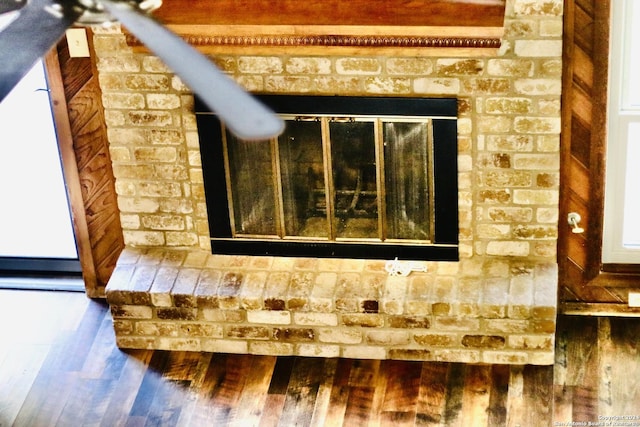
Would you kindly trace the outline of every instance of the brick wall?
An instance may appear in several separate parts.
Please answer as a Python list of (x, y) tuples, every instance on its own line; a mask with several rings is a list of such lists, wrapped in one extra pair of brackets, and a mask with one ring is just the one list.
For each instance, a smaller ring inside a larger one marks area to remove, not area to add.
[[(222, 55), (211, 59), (249, 90), (258, 92), (356, 95), (453, 96), (459, 97), (459, 165), (460, 263), (429, 263), (427, 273), (413, 273), (405, 283), (384, 275), (383, 263), (363, 260), (322, 260), (252, 259), (211, 255), (192, 93), (153, 55), (132, 52), (119, 29), (95, 29), (95, 42), (112, 158), (127, 253), (122, 259), (108, 288), (121, 346), (171, 347), (169, 338), (190, 336), (174, 325), (166, 338), (161, 332), (162, 309), (149, 298), (142, 298), (140, 319), (134, 294), (145, 287), (149, 293), (164, 264), (149, 254), (161, 247), (164, 254), (184, 251), (186, 257), (206, 257), (191, 292), (197, 292), (199, 281), (211, 280), (207, 263), (219, 264), (216, 285), (201, 286), (213, 295), (228, 290), (224, 274), (236, 274), (238, 293), (256, 277), (264, 277), (260, 297), (251, 304), (239, 298), (232, 309), (244, 314), (207, 314), (196, 306), (193, 319), (165, 319), (180, 322), (202, 321), (215, 327), (217, 342), (240, 340), (242, 351), (302, 354), (311, 345), (335, 345), (342, 356), (409, 357), (401, 351), (438, 349), (438, 360), (532, 363), (552, 363), (557, 281), (556, 244), (558, 220), (558, 200), (562, 17), (562, 0), (507, 0), (504, 43), (495, 57), (414, 56), (407, 50), (407, 56), (305, 56), (301, 54), (256, 56)], [(324, 286), (328, 305), (319, 309), (284, 298), (277, 310), (267, 302), (273, 294), (289, 295), (297, 286), (296, 272), (307, 271), (314, 286)], [(352, 320), (370, 317), (362, 305), (340, 306), (338, 283), (350, 283), (354, 290), (374, 275), (378, 285), (361, 291), (378, 305), (374, 325)], [(327, 342), (318, 328), (307, 335), (285, 329), (309, 326), (295, 322), (307, 313), (330, 317), (335, 325), (313, 325), (326, 331), (332, 326), (340, 333), (358, 333), (357, 345)], [(417, 337), (412, 321), (396, 322), (393, 316), (428, 316), (428, 326)], [(266, 326), (266, 337), (241, 336), (237, 328)], [(121, 279), (123, 269), (135, 276), (136, 264), (144, 273), (144, 285)], [(172, 307), (180, 308), (180, 293), (171, 291), (176, 282), (163, 287)], [(484, 351), (498, 351), (500, 361), (484, 355)], [(270, 351), (255, 343), (274, 343)], [(238, 320), (230, 323), (220, 320), (228, 315)], [(366, 350), (376, 342), (377, 353)], [(194, 349), (206, 348), (199, 339)], [(171, 268), (192, 269), (182, 264)], [(322, 285), (330, 276), (332, 285)]]

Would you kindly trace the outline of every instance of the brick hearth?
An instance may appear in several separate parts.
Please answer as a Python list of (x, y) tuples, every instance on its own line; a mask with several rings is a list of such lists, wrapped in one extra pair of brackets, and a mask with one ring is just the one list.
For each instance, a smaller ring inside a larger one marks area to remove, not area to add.
[[(387, 275), (383, 261), (222, 256), (200, 251), (128, 248), (123, 254), (107, 288), (107, 299), (111, 306), (118, 345), (122, 348), (133, 348), (299, 356), (426, 360), (474, 363), (552, 364), (556, 310), (554, 294), (556, 283), (555, 264), (526, 265), (521, 262), (493, 260), (489, 266), (468, 260), (460, 263), (424, 262), (428, 272), (414, 272), (406, 277)], [(516, 278), (505, 278), (509, 272)]]

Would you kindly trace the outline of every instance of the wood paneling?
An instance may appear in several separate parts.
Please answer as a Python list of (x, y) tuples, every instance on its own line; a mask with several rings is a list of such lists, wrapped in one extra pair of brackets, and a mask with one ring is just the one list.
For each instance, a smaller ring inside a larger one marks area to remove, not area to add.
[[(560, 271), (560, 297), (564, 311), (600, 314), (616, 312), (626, 315), (634, 315), (635, 311), (627, 307), (629, 287), (638, 287), (640, 276), (618, 272), (604, 272), (601, 260), (602, 232), (604, 209), (604, 177), (605, 167), (607, 96), (610, 0), (565, 0), (563, 74), (561, 157), (561, 191), (558, 255)], [(582, 217), (581, 227), (585, 229), (584, 234), (573, 234), (565, 221), (569, 212), (578, 212)], [(605, 304), (605, 307), (596, 308), (595, 304)]]
[(71, 58), (64, 39), (49, 56), (47, 66), (52, 89), (51, 95), (54, 106), (65, 180), (69, 193), (77, 245), (87, 293), (90, 297), (104, 297), (104, 290), (119, 255), (124, 246), (110, 157), (100, 90), (95, 65), (92, 58)]

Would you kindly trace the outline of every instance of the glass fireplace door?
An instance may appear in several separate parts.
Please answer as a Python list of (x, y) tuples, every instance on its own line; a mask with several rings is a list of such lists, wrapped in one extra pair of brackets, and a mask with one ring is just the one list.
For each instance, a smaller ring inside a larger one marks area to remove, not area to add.
[(235, 237), (259, 237), (275, 239), (350, 241), (428, 241), (432, 239), (432, 173), (431, 156), (432, 146), (428, 120), (382, 120), (374, 118), (286, 117), (286, 131), (275, 141), (243, 141), (226, 132), (225, 157), (230, 211)]

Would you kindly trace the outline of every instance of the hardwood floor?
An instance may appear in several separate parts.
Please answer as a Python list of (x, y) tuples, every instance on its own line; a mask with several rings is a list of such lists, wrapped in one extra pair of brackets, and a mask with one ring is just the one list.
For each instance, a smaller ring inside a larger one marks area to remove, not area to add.
[(115, 347), (110, 315), (106, 304), (88, 299), (80, 293), (1, 290), (0, 299), (0, 426), (340, 426), (383, 425), (404, 426), (546, 426), (569, 421), (598, 421), (598, 416), (640, 415), (640, 374), (637, 337), (640, 332), (640, 321), (628, 319), (567, 318), (562, 321), (558, 341), (558, 362), (555, 367), (466, 365), (462, 364), (259, 356), (156, 351), (121, 351)]

